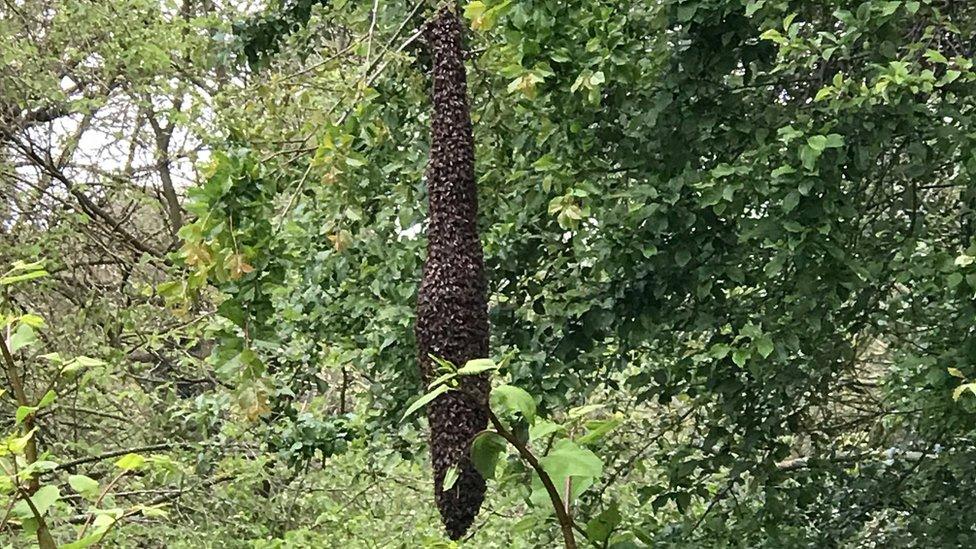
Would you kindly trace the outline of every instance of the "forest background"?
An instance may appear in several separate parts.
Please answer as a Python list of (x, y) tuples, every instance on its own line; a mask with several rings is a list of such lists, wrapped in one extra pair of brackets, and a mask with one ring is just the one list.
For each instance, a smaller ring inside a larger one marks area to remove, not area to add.
[[(483, 242), (490, 290), (491, 358), (505, 365), (494, 378), (531, 396), (516, 408), (535, 422), (523, 435), (557, 478), (571, 478), (570, 507), (581, 547), (970, 547), (976, 544), (976, 338), (976, 110), (976, 4), (955, 1), (619, 0), (475, 0), (457, 5), (465, 20)], [(8, 547), (449, 547), (434, 508), (423, 418), (403, 415), (424, 392), (416, 366), (413, 314), (424, 255), (430, 59), (420, 31), (438, 4), (427, 0), (0, 0), (0, 319), (3, 329), (0, 465), (0, 543)], [(562, 541), (538, 477), (513, 448), (502, 451), (480, 516), (462, 547), (552, 547)]]

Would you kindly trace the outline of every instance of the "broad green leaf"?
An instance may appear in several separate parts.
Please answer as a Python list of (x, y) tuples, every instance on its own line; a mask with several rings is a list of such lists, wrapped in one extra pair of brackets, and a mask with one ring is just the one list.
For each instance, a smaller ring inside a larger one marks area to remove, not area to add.
[(15, 416), (15, 424), (19, 424), (23, 422), (26, 418), (38, 410), (38, 408), (33, 406), (19, 406), (16, 411)]
[(8, 346), (11, 353), (15, 353), (19, 350), (34, 344), (37, 340), (33, 328), (27, 324), (20, 324), (15, 332), (9, 339)]
[(752, 17), (757, 11), (763, 7), (765, 0), (749, 0), (745, 12), (746, 17)]
[(678, 267), (683, 267), (688, 264), (691, 258), (691, 253), (686, 250), (678, 250), (675, 255), (675, 262)]
[(768, 358), (770, 354), (774, 351), (775, 347), (773, 341), (768, 335), (764, 335), (756, 341), (756, 348), (759, 354), (763, 359)]
[(843, 147), (845, 142), (843, 136), (834, 133), (826, 135), (825, 148), (838, 148)]
[[(40, 487), (30, 498), (39, 515), (44, 517), (49, 510), (61, 497), (59, 488), (55, 485), (49, 484)], [(21, 500), (15, 506), (13, 512), (16, 515), (22, 517), (33, 517), (34, 513), (28, 505), (26, 501)]]
[(34, 328), (40, 328), (44, 327), (45, 323), (43, 318), (37, 315), (31, 314), (24, 314), (16, 319), (21, 323), (26, 324)]
[(827, 146), (828, 140), (826, 136), (822, 135), (815, 135), (808, 137), (807, 143), (809, 147), (818, 152), (822, 152)]
[(442, 394), (447, 393), (451, 388), (443, 384), (436, 387), (418, 399), (406, 410), (401, 419), (403, 421), (414, 413), (419, 410)]
[(800, 160), (805, 169), (812, 170), (815, 168), (817, 161), (821, 155), (823, 149), (817, 149), (808, 145), (800, 146)]
[(41, 399), (38, 404), (38, 408), (43, 408), (50, 405), (55, 401), (57, 397), (57, 393), (52, 389), (47, 392)]
[(780, 45), (784, 45), (788, 43), (787, 39), (776, 29), (769, 29), (760, 35), (760, 39), (767, 40), (771, 41)]
[(125, 471), (131, 471), (139, 469), (143, 467), (146, 461), (144, 457), (138, 454), (130, 453), (123, 456), (115, 462), (115, 466)]
[(796, 172), (796, 169), (789, 165), (782, 165), (772, 171), (770, 175), (774, 178), (779, 178), (785, 175), (788, 175)]
[(98, 497), (99, 493), (99, 483), (93, 479), (84, 475), (77, 474), (68, 476), (68, 483), (73, 490), (88, 499), (94, 499)]
[(469, 361), (457, 371), (458, 375), (476, 375), (490, 370), (494, 370), (498, 369), (498, 365), (491, 359), (475, 359)]
[(539, 419), (529, 428), (529, 440), (535, 440), (553, 433), (566, 431), (564, 426), (547, 420)]
[(835, 90), (832, 86), (825, 86), (819, 90), (814, 99), (815, 103), (823, 100), (830, 96)]
[(947, 369), (948, 373), (953, 376), (961, 379), (965, 379), (965, 377), (963, 373), (958, 368), (950, 367), (948, 368)]
[(472, 442), (471, 449), (471, 457), (473, 465), (484, 478), (489, 479), (494, 478), (496, 468), (498, 463), (507, 450), (507, 441), (497, 433), (493, 431), (481, 431)]
[(795, 209), (799, 202), (800, 198), (800, 194), (796, 191), (791, 191), (784, 198), (782, 204), (783, 210), (788, 213)]
[(24, 453), (25, 448), (37, 430), (37, 427), (33, 427), (29, 432), (22, 436), (18, 437), (11, 436), (7, 440), (7, 446), (10, 452), (16, 455), (20, 455)]
[(34, 477), (41, 473), (52, 471), (58, 467), (58, 463), (50, 460), (38, 460), (21, 469), (18, 474), (19, 478), (26, 480)]
[(582, 477), (597, 478), (602, 475), (603, 463), (601, 459), (590, 450), (581, 447), (569, 439), (560, 439), (554, 445), (551, 451), (545, 456), (538, 460), (548, 474), (557, 477)]
[(515, 411), (521, 412), (523, 417), (530, 423), (534, 422), (536, 415), (536, 405), (534, 400), (529, 393), (518, 387), (510, 385), (502, 385), (493, 389), (490, 394), (490, 401), (492, 410)]
[(93, 531), (92, 533), (71, 543), (60, 545), (60, 549), (84, 549), (98, 542), (104, 537), (108, 530), (109, 526), (101, 526)]
[[(588, 477), (560, 477), (550, 475), (552, 481), (559, 490), (562, 497), (567, 478), (571, 478), (570, 495), (569, 502), (573, 501), (594, 484), (594, 478)], [(546, 514), (550, 514), (553, 512), (551, 502), (538, 474), (532, 474), (530, 501), (535, 508)]]
[(586, 526), (587, 538), (592, 542), (603, 543), (607, 541), (611, 533), (623, 520), (616, 503), (613, 503), (598, 515), (589, 521)]
[(717, 166), (710, 171), (713, 177), (719, 178), (730, 175), (735, 173), (735, 168), (728, 164), (722, 163)]
[(745, 365), (751, 354), (748, 349), (738, 349), (733, 352), (732, 360), (737, 366), (742, 367)]

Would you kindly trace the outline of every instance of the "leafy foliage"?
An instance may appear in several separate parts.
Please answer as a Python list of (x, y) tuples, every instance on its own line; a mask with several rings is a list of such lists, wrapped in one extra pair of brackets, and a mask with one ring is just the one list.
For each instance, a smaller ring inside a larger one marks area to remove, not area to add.
[[(466, 19), (482, 236), (490, 291), (491, 351), (499, 366), (492, 408), (505, 426), (569, 492), (575, 532), (601, 546), (972, 546), (976, 410), (974, 125), (976, 8), (963, 1), (666, 0), (662, 2), (477, 0), (459, 6)], [(30, 440), (40, 447), (35, 469), (166, 442), (133, 470), (113, 466), (125, 453), (42, 474), (44, 491), (20, 478), (0, 487), (24, 525), (26, 501), (7, 484), (23, 484), (60, 544), (78, 542), (116, 521), (105, 542), (128, 547), (148, 538), (173, 547), (225, 543), (263, 547), (444, 545), (432, 510), (401, 503), (430, 497), (418, 415), (399, 421), (427, 390), (416, 371), (413, 309), (423, 256), (429, 65), (419, 31), (436, 6), (425, 2), (289, 2), (270, 4), (187, 2), (175, 8), (144, 1), (71, 1), (0, 15), (0, 197), (4, 317), (30, 399), (4, 394), (6, 448), (22, 457)], [(559, 543), (558, 519), (536, 472), (497, 431), (475, 438), (478, 469), (491, 478), (486, 508), (465, 545), (476, 547), (550, 546)], [(167, 490), (181, 512), (148, 517)], [(123, 473), (100, 507), (90, 496)], [(82, 537), (69, 524), (82, 514), (93, 523)], [(110, 135), (102, 157), (85, 135)], [(244, 50), (249, 67), (227, 63)]]

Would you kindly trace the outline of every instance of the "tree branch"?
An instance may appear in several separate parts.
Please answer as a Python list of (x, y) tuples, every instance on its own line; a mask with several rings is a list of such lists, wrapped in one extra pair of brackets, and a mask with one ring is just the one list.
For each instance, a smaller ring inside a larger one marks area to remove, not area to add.
[(573, 531), (574, 525), (572, 520), (568, 513), (560, 495), (551, 478), (525, 444), (518, 440), (501, 422), (489, 408), (488, 413), (490, 421), (498, 433), (502, 437), (516, 448), (522, 458), (536, 471), (549, 496), (561, 528), (566, 549), (573, 549), (577, 547)]

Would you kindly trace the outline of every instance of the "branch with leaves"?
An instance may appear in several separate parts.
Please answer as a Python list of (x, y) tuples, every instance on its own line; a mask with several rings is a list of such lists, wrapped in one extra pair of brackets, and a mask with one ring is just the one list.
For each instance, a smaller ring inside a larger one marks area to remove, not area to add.
[[(565, 548), (577, 548), (576, 532), (592, 543), (605, 545), (614, 529), (622, 520), (614, 505), (588, 522), (585, 529), (576, 524), (571, 514), (572, 500), (592, 485), (603, 474), (603, 460), (585, 446), (598, 441), (622, 422), (620, 417), (587, 421), (585, 433), (575, 440), (568, 435), (575, 431), (575, 424), (599, 410), (602, 406), (586, 406), (569, 411), (565, 424), (556, 423), (539, 417), (535, 400), (528, 392), (514, 385), (498, 384), (490, 392), (488, 416), (493, 429), (482, 431), (471, 442), (471, 460), (485, 479), (495, 479), (497, 467), (510, 447), (514, 449), (518, 457), (531, 468), (540, 484), (531, 499), (535, 502), (548, 501), (559, 525)], [(403, 417), (407, 418), (446, 392), (460, 390), (459, 377), (499, 371), (505, 367), (510, 356), (497, 363), (490, 359), (476, 359), (458, 367), (447, 361), (431, 356), (442, 374), (429, 384), (427, 392), (408, 407)], [(549, 438), (544, 453), (533, 451), (530, 442)], [(444, 489), (450, 488), (451, 474), (449, 470)]]

